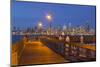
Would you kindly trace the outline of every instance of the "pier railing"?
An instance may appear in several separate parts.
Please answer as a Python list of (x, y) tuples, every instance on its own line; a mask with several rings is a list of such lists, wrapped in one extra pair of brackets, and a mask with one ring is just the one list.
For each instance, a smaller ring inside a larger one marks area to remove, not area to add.
[(14, 45), (13, 43), (12, 50), (12, 62), (13, 66), (18, 65), (20, 63), (21, 55), (22, 51), (24, 47), (24, 44), (22, 40), (20, 40), (20, 41), (15, 43)]
[[(84, 45), (84, 43), (76, 42), (77, 40), (75, 42), (73, 41), (74, 42), (69, 42), (69, 43), (64, 41), (64, 39), (62, 40), (58, 40), (57, 37), (47, 37), (40, 40), (42, 41), (42, 42), (51, 49), (57, 53), (61, 55), (66, 59), (72, 62), (77, 61), (92, 61), (96, 60), (96, 49), (95, 45), (91, 45), (87, 44)], [(89, 43), (90, 42), (86, 40), (88, 39), (86, 39), (85, 43)]]

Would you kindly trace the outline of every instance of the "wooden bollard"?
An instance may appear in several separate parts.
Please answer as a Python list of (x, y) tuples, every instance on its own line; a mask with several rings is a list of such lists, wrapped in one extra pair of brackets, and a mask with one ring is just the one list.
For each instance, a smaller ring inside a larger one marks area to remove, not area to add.
[(65, 41), (69, 43), (70, 41), (70, 37), (68, 35), (65, 40)]
[(84, 42), (84, 38), (81, 34), (80, 39), (80, 43), (83, 44)]

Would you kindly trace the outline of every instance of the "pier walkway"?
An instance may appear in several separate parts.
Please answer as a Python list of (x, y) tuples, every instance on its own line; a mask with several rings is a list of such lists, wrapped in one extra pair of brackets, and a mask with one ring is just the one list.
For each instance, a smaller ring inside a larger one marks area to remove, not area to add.
[[(34, 42), (27, 43), (24, 48), (19, 61), (19, 65), (23, 65), (32, 64), (43, 64), (56, 63), (68, 62), (68, 61), (64, 59), (61, 55), (59, 55), (43, 44), (42, 42), (38, 41), (32, 41)], [(27, 47), (26, 48), (26, 46), (27, 46)]]

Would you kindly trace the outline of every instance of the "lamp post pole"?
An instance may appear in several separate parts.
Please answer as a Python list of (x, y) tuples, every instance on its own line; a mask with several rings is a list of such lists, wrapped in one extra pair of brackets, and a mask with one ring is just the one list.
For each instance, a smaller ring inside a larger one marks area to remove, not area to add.
[(40, 32), (41, 32), (43, 24), (42, 26), (42, 22), (39, 22), (38, 24), (38, 28)]
[(47, 14), (46, 17), (46, 18), (49, 22), (49, 30), (51, 36), (51, 30), (52, 24), (51, 26), (52, 15), (51, 14)]

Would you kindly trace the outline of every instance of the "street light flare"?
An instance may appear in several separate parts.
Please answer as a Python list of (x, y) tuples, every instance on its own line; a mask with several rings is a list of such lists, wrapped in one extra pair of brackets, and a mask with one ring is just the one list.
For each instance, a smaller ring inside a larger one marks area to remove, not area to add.
[(39, 22), (38, 25), (40, 27), (42, 27), (42, 22)]
[(47, 14), (46, 16), (47, 20), (51, 21), (50, 20), (52, 19), (52, 15), (51, 14)]

